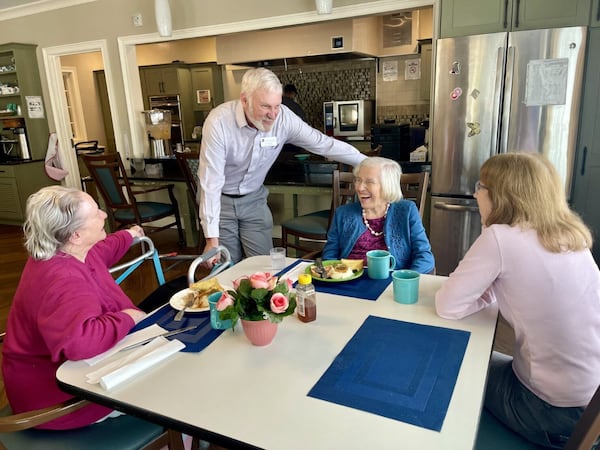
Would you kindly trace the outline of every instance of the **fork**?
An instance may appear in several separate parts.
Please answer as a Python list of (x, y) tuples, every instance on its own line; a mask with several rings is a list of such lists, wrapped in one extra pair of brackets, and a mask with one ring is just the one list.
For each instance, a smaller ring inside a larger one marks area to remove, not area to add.
[(194, 298), (192, 295), (191, 298), (184, 304), (182, 308), (175, 316), (173, 320), (177, 322), (182, 320), (185, 312), (189, 307), (191, 307), (194, 302)]

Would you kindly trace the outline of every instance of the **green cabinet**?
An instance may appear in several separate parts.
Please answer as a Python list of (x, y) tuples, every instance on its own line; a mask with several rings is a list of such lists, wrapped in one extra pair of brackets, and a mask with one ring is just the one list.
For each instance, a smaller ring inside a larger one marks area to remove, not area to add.
[(431, 92), (432, 58), (432, 43), (428, 42), (420, 45), (421, 63), (420, 95), (420, 100), (431, 100), (430, 90)]
[(584, 77), (584, 86), (580, 119), (580, 126), (571, 197), (571, 203), (574, 210), (578, 212), (586, 224), (590, 227), (595, 238), (593, 251), (596, 262), (600, 265), (600, 203), (597, 196), (600, 191), (600, 28), (591, 28), (588, 37), (587, 60), (586, 71)]
[(0, 165), (0, 224), (18, 225), (22, 224), (25, 219), (25, 213), (26, 202), (29, 196), (43, 187), (53, 184), (58, 184), (47, 177), (44, 170), (44, 160), (11, 165)]
[(49, 131), (47, 120), (42, 98), (42, 90), (36, 54), (36, 45), (15, 43), (0, 45), (0, 128), (4, 130), (3, 135), (7, 139), (18, 141), (18, 137), (13, 131), (18, 130), (24, 130), (28, 145), (28, 151), (32, 159), (44, 158), (46, 154)]
[(218, 104), (223, 103), (224, 99), (224, 93), (221, 66), (214, 64), (204, 64), (202, 65), (195, 65), (190, 67), (193, 96), (194, 96), (194, 111), (208, 111)]
[(590, 26), (593, 27), (600, 27), (600, 0), (592, 0), (592, 6), (590, 16)]
[(149, 96), (160, 95), (176, 95), (181, 94), (182, 89), (190, 90), (190, 77), (189, 70), (187, 66), (170, 65), (146, 66), (140, 68), (140, 76), (142, 83), (142, 89), (144, 96), (144, 102), (147, 102)]
[(589, 24), (590, 4), (591, 0), (476, 0), (441, 0), (441, 17), (440, 38), (507, 31), (563, 27), (570, 26), (584, 26)]

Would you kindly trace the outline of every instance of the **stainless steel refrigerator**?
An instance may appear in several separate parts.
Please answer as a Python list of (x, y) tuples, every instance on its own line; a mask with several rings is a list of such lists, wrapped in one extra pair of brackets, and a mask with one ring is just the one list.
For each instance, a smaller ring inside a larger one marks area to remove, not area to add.
[(570, 187), (577, 133), (580, 96), (584, 62), (586, 27), (565, 28), (498, 33), (437, 40), (436, 55), (435, 97), (432, 136), (432, 157), (430, 237), (438, 274), (446, 275), (452, 272), (481, 231), (480, 218), (476, 202), (472, 195), (481, 165), (492, 155), (505, 152), (541, 152), (550, 158), (563, 178), (567, 194)]

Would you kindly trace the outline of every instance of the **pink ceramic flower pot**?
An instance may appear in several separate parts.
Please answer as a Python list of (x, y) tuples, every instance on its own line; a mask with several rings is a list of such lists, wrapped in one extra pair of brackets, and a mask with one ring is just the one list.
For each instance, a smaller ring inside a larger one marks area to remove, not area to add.
[(241, 319), (243, 329), (246, 336), (251, 343), (256, 346), (265, 346), (270, 344), (274, 338), (277, 332), (277, 323), (273, 323), (268, 320), (252, 321)]

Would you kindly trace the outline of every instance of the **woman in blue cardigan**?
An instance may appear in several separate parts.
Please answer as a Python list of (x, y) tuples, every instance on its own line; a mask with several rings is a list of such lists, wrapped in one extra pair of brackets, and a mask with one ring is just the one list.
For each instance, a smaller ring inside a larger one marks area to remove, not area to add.
[(400, 185), (401, 169), (398, 163), (390, 159), (379, 157), (364, 158), (354, 169), (355, 180), (354, 185), (359, 202), (341, 206), (336, 209), (332, 223), (327, 235), (327, 242), (323, 251), (323, 260), (348, 259), (362, 259), (366, 262), (366, 251), (381, 249), (390, 251), (396, 260), (396, 269), (410, 269), (423, 273), (433, 273), (435, 264), (430, 244), (427, 237), (417, 208), (414, 202), (403, 199)]

